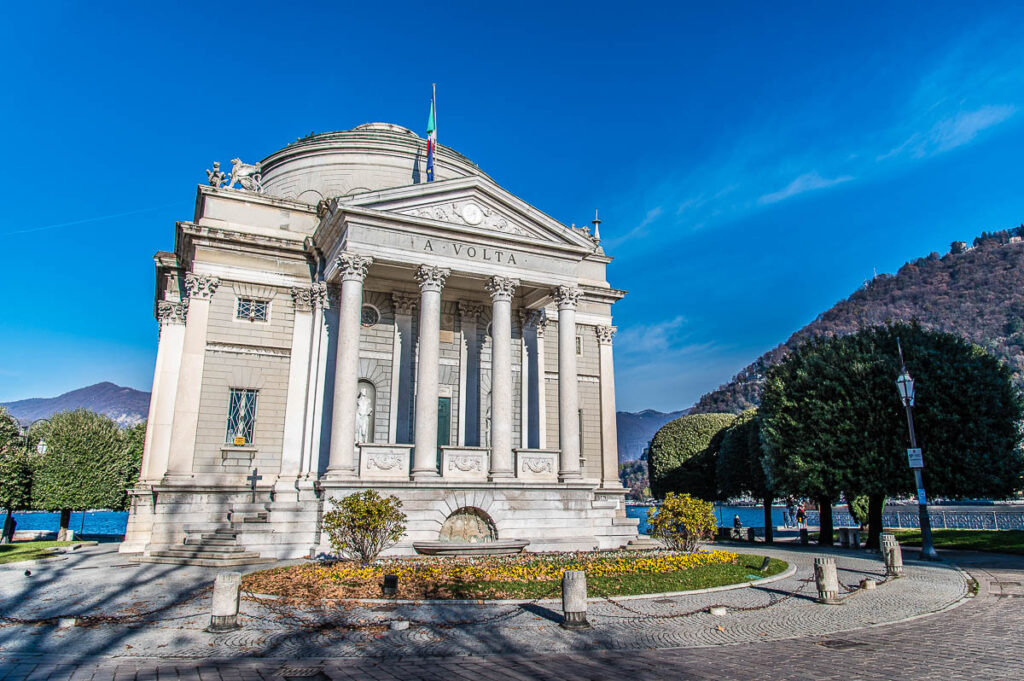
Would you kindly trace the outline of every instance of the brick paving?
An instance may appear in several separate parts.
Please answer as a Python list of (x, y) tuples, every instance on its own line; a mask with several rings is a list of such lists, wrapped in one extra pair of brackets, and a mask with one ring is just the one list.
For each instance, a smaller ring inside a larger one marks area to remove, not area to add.
[[(595, 618), (595, 638), (580, 640), (579, 651), (563, 645), (564, 652), (542, 654), (548, 643), (568, 636), (544, 620), (547, 631), (529, 630), (535, 645), (519, 645), (501, 654), (451, 654), (431, 656), (418, 646), (411, 646), (406, 656), (394, 649), (388, 658), (361, 657), (345, 659), (334, 654), (331, 647), (345, 648), (328, 637), (317, 645), (319, 656), (283, 655), (272, 659), (251, 657), (268, 652), (256, 641), (248, 650), (241, 644), (228, 659), (151, 659), (174, 647), (174, 638), (191, 636), (187, 623), (154, 649), (136, 651), (140, 657), (99, 657), (65, 656), (55, 651), (35, 655), (24, 637), (33, 635), (22, 627), (0, 629), (0, 681), (31, 679), (91, 679), (95, 681), (186, 679), (193, 681), (264, 679), (425, 679), (485, 681), (489, 679), (812, 679), (1024, 679), (1021, 659), (1024, 648), (1024, 616), (1018, 598), (1024, 598), (1024, 562), (1023, 558), (961, 554), (954, 559), (980, 582), (979, 596), (949, 610), (905, 622), (820, 635), (805, 634), (786, 639), (776, 630), (771, 637), (758, 637), (759, 632), (747, 631), (745, 641), (701, 647), (651, 646), (646, 649), (614, 649), (616, 642), (600, 635), (602, 628), (620, 633), (649, 627), (672, 628), (672, 620), (637, 618), (614, 624)], [(743, 620), (738, 613), (719, 620), (727, 633)], [(819, 612), (837, 612), (847, 608), (799, 604)], [(495, 625), (483, 635), (500, 635), (508, 622)], [(387, 633), (378, 639), (386, 646), (393, 635)], [(17, 629), (17, 638), (1, 638)], [(912, 584), (909, 578), (896, 584)], [(854, 598), (871, 597), (867, 592)]]

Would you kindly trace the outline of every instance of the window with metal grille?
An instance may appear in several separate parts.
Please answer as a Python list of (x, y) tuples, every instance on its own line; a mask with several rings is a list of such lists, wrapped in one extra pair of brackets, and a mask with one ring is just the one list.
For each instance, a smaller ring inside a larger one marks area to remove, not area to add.
[(267, 321), (269, 305), (269, 301), (265, 300), (239, 298), (238, 300), (237, 313), (237, 319), (245, 319), (251, 321)]
[(240, 446), (252, 444), (257, 408), (258, 390), (245, 389), (231, 389), (230, 394), (226, 433), (226, 443)]

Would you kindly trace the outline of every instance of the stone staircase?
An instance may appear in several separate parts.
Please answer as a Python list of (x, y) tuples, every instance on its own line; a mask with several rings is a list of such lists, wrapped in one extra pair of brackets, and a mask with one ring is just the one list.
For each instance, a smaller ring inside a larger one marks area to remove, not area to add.
[(183, 544), (151, 551), (149, 556), (142, 558), (142, 562), (213, 567), (229, 567), (269, 563), (274, 563), (274, 559), (261, 557), (258, 553), (247, 551), (237, 544), (237, 531), (227, 526), (210, 532), (188, 532)]

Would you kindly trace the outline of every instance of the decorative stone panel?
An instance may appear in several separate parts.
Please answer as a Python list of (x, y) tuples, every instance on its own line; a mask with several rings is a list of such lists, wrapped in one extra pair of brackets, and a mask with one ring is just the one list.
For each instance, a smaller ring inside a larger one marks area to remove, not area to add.
[(409, 480), (410, 474), (411, 445), (377, 444), (367, 443), (358, 445), (359, 455), (359, 474), (361, 479), (400, 480)]
[(442, 477), (446, 479), (465, 480), (487, 480), (489, 468), (489, 450), (484, 447), (442, 447)]
[(558, 458), (559, 452), (555, 450), (514, 449), (516, 464), (515, 470), (516, 478), (523, 481), (535, 481), (539, 482), (558, 481)]

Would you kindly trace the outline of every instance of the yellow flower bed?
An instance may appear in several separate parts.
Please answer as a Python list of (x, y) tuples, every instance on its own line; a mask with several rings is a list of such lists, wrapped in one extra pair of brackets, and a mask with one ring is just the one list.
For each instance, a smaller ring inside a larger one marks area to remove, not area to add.
[(462, 582), (516, 582), (557, 580), (565, 570), (582, 570), (590, 577), (605, 577), (636, 574), (659, 574), (676, 572), (702, 566), (732, 563), (738, 559), (738, 554), (726, 551), (716, 550), (702, 553), (644, 552), (575, 553), (540, 556), (527, 554), (509, 557), (456, 558), (435, 558), (419, 560), (382, 560), (370, 565), (342, 562), (315, 567), (314, 574), (318, 578), (347, 583), (358, 583), (380, 580), (387, 574), (397, 575), (402, 580), (411, 579), (439, 583), (455, 581)]

